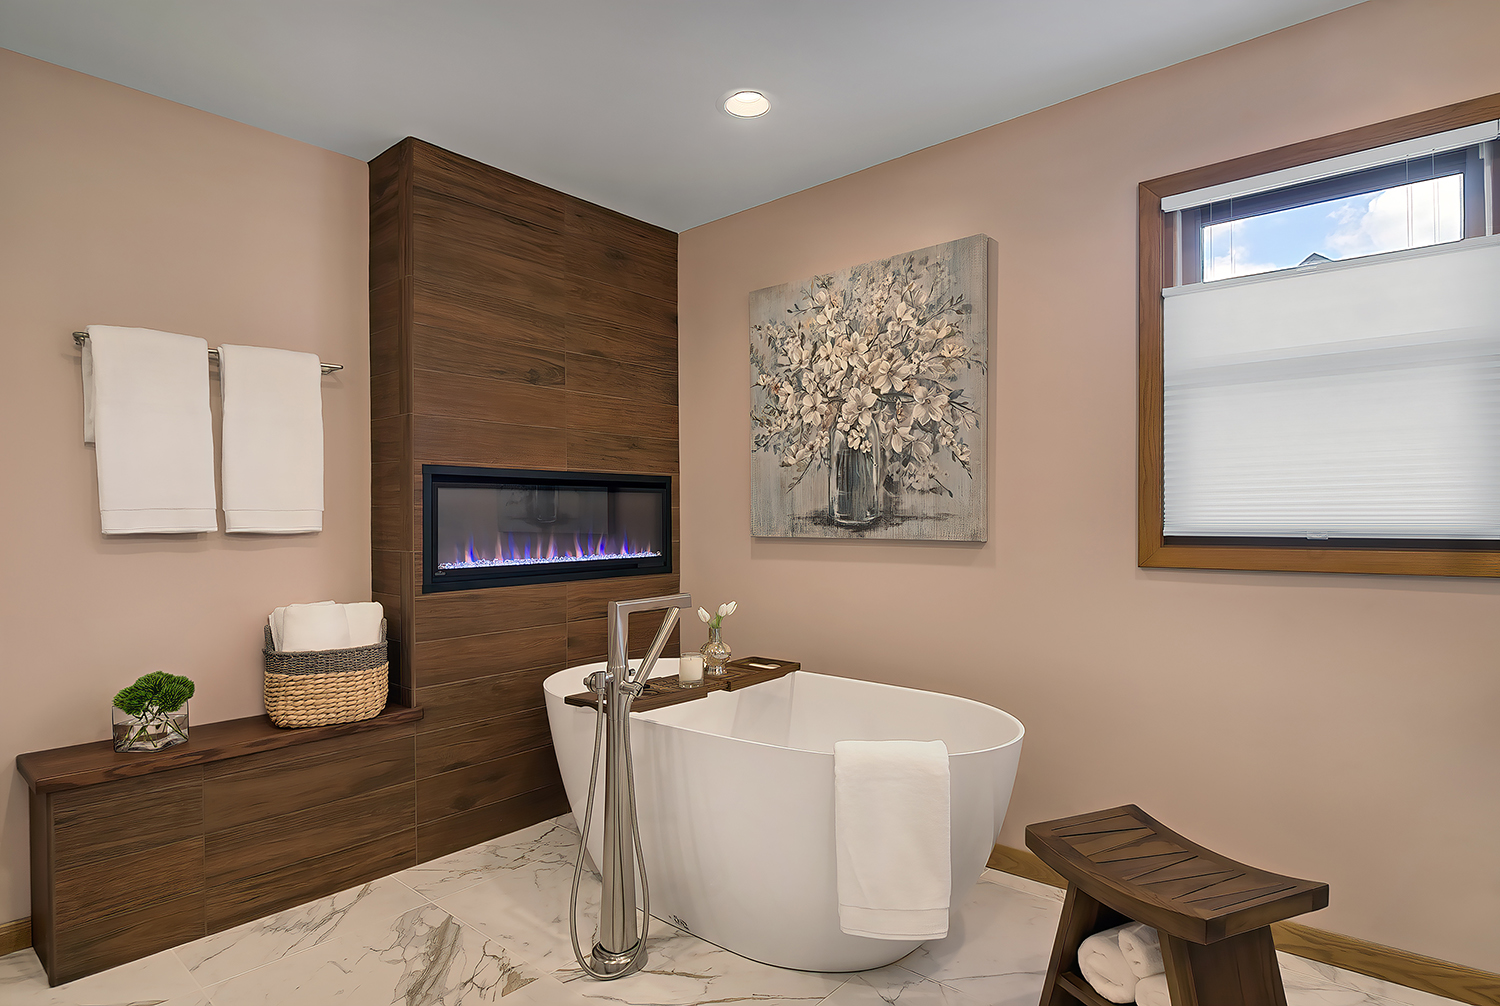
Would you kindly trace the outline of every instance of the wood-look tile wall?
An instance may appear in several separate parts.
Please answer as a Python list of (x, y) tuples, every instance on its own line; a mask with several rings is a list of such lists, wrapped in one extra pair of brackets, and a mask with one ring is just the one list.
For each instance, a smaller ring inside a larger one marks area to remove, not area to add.
[[(563, 666), (605, 658), (605, 602), (679, 590), (677, 574), (421, 594), (421, 467), (424, 463), (672, 475), (678, 475), (676, 235), (408, 137), (371, 162), (372, 539), (374, 592), (388, 611), (400, 697), (426, 709), (417, 734), (417, 855), (424, 861), (565, 810), (543, 706), (541, 680)], [(644, 651), (657, 621), (648, 615), (632, 625), (632, 651)]]

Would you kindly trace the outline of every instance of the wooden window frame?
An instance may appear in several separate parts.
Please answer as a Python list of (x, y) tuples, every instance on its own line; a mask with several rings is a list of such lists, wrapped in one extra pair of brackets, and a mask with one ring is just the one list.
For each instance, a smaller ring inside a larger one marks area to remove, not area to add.
[(1418, 545), (1408, 542), (1380, 547), (1319, 541), (1306, 543), (1206, 543), (1167, 539), (1163, 533), (1163, 289), (1171, 284), (1177, 250), (1173, 215), (1161, 211), (1161, 200), (1174, 195), (1500, 118), (1500, 94), (1494, 94), (1149, 180), (1138, 185), (1138, 566), (1146, 568), (1167, 568), (1459, 576), (1500, 576), (1500, 542)]

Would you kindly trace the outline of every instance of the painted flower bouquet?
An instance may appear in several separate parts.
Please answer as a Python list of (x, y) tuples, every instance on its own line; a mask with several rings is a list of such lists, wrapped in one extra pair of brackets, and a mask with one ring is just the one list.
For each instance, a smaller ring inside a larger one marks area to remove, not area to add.
[(755, 385), (764, 391), (752, 413), (756, 448), (776, 451), (782, 467), (796, 469), (793, 487), (811, 469), (833, 464), (839, 448), (868, 455), (885, 492), (954, 493), (942, 481), (938, 457), (947, 455), (972, 479), (970, 448), (963, 435), (976, 427), (977, 414), (960, 386), (960, 377), (971, 367), (983, 374), (983, 354), (973, 351), (988, 334), (967, 330), (974, 309), (969, 299), (954, 292), (957, 287), (946, 263), (921, 252), (853, 269), (844, 283), (829, 276), (815, 278), (783, 319), (754, 327), (769, 354), (751, 348)]

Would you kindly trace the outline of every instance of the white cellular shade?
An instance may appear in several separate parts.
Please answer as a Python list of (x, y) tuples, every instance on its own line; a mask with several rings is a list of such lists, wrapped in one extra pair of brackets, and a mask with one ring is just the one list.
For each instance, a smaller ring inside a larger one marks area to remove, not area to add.
[(1186, 209), (1225, 199), (1236, 198), (1422, 156), (1461, 148), (1500, 137), (1500, 120), (1494, 120), (1310, 163), (1165, 197), (1160, 204), (1164, 213)]
[(1164, 532), (1167, 536), (1452, 539), (1500, 539), (1500, 239), (1477, 240), (1235, 280), (1173, 288), (1164, 292)]

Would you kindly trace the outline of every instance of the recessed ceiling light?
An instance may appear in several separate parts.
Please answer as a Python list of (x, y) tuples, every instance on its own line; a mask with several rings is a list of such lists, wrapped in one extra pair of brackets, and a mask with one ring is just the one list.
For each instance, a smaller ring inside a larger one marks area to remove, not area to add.
[(724, 109), (729, 113), (738, 117), (748, 118), (757, 117), (765, 114), (770, 109), (770, 102), (766, 95), (756, 90), (741, 90), (730, 95), (724, 102)]

